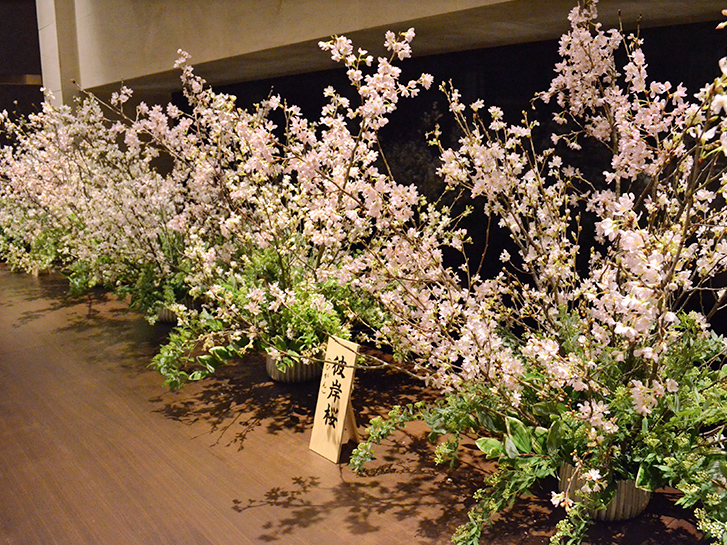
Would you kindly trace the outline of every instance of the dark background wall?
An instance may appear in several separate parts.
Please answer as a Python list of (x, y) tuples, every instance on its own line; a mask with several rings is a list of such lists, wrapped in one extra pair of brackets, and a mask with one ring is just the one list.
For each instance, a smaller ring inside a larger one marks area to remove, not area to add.
[[(554, 66), (558, 59), (558, 40), (408, 59), (401, 63), (404, 81), (416, 77), (423, 72), (430, 72), (435, 78), (435, 86), (450, 80), (462, 93), (465, 103), (482, 98), (486, 105), (496, 105), (502, 107), (509, 122), (519, 121), (524, 110), (531, 112), (531, 101), (536, 93), (547, 89), (554, 74)], [(675, 86), (683, 82), (691, 96), (719, 74), (718, 60), (727, 54), (727, 30), (715, 30), (716, 23), (701, 23), (642, 30), (639, 35), (644, 39), (643, 47), (648, 65), (649, 81), (669, 81)], [(446, 125), (450, 119), (445, 98), (438, 89), (434, 88), (418, 97), (400, 101), (398, 110), (391, 116), (391, 122), (381, 133), (382, 144), (397, 179), (405, 183), (415, 183), (432, 197), (441, 191), (433, 172), (433, 165), (426, 166), (427, 158), (435, 153), (425, 145), (425, 133), (433, 129), (436, 122)], [(247, 107), (266, 98), (273, 91), (291, 103), (299, 105), (308, 119), (316, 119), (325, 103), (322, 90), (330, 84), (341, 93), (352, 95), (344, 70), (336, 69), (296, 76), (242, 83), (217, 88), (217, 90), (236, 95), (240, 106)], [(546, 113), (541, 122), (548, 123), (550, 115)], [(450, 130), (450, 140), (456, 139), (456, 133)], [(412, 45), (416, 54), (416, 39)]]
[[(529, 118), (540, 115), (539, 120), (544, 127), (551, 123), (551, 113), (544, 107), (533, 113), (530, 103), (535, 94), (547, 89), (554, 74), (554, 64), (559, 61), (557, 40), (410, 59), (401, 63), (404, 82), (424, 72), (434, 75), (436, 84), (450, 80), (462, 93), (464, 103), (482, 98), (486, 105), (496, 105), (502, 108), (508, 121), (519, 122), (523, 111), (528, 111)], [(452, 125), (446, 100), (440, 91), (434, 88), (413, 99), (403, 99), (380, 135), (382, 146), (397, 182), (414, 184), (432, 200), (442, 195), (443, 187), (436, 173), (436, 151), (426, 144), (425, 134), (440, 122), (449, 144), (456, 144), (457, 130)], [(727, 54), (727, 30), (717, 31), (714, 23), (702, 23), (643, 30), (639, 35), (645, 40), (643, 48), (647, 60), (649, 81), (669, 81), (675, 86), (683, 82), (691, 96), (719, 74), (718, 60)], [(321, 93), (328, 84), (345, 94), (350, 86), (343, 70), (332, 70), (297, 76), (236, 84), (216, 89), (238, 96), (238, 105), (247, 107), (266, 98), (272, 91), (300, 107), (309, 119), (316, 119), (325, 101)], [(462, 222), (475, 241), (468, 251), (470, 258), (478, 261), (485, 246), (486, 223), (481, 213), (476, 213)], [(608, 165), (609, 158), (598, 149), (579, 154), (577, 165), (595, 182)], [(502, 247), (514, 251), (506, 236), (493, 224), (490, 231), (490, 251), (496, 257)], [(547, 138), (549, 134), (546, 127), (541, 138)], [(412, 45), (416, 53), (416, 39)]]
[[(547, 89), (558, 57), (558, 41), (547, 41), (409, 59), (402, 62), (403, 79), (415, 77), (422, 72), (433, 73), (436, 82), (451, 81), (458, 87), (467, 101), (483, 98), (486, 104), (500, 105), (510, 117), (529, 107), (529, 102), (535, 93)], [(691, 94), (719, 74), (718, 60), (727, 54), (727, 30), (715, 30), (716, 23), (701, 23), (641, 30), (640, 35), (645, 41), (643, 48), (648, 62), (649, 79), (660, 81), (668, 80), (675, 84), (684, 82)], [(316, 117), (325, 101), (322, 96), (323, 89), (330, 84), (341, 92), (349, 86), (343, 71), (334, 69), (310, 74), (235, 84), (217, 88), (217, 90), (237, 95), (240, 105), (244, 107), (264, 99), (272, 90), (293, 103), (298, 104), (309, 118)], [(420, 113), (425, 106), (441, 100), (441, 95), (434, 89), (421, 98), (403, 101), (392, 122), (399, 117)], [(416, 53), (416, 39), (412, 45)]]
[(0, 110), (16, 111), (20, 113), (34, 112), (43, 99), (39, 85), (21, 84), (23, 77), (29, 75), (40, 76), (41, 66), (35, 0), (0, 0)]

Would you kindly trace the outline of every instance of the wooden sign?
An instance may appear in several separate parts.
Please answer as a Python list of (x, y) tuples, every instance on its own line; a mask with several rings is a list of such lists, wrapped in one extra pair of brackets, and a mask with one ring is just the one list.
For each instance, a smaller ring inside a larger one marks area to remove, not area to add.
[(310, 449), (335, 463), (339, 462), (342, 443), (351, 439), (358, 441), (355, 420), (350, 400), (359, 345), (334, 337), (329, 337), (316, 407), (310, 445)]

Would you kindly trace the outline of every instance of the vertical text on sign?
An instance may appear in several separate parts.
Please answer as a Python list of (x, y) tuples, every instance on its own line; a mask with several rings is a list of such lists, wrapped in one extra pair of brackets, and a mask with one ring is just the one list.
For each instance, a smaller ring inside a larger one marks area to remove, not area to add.
[[(359, 348), (357, 344), (334, 337), (329, 337), (321, 381), (317, 401), (312, 434), (310, 444), (310, 449), (335, 463), (339, 463), (341, 446), (344, 439), (345, 428), (356, 428), (350, 403), (356, 360)], [(355, 429), (349, 429), (351, 433)]]

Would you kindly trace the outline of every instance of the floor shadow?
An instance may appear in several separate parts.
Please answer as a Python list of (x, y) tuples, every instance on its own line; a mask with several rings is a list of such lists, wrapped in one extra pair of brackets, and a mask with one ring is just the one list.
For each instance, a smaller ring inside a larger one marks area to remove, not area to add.
[(62, 314), (54, 317), (51, 333), (65, 343), (81, 343), (89, 348), (83, 351), (83, 361), (93, 364), (104, 362), (113, 362), (113, 367), (127, 371), (142, 372), (146, 371), (154, 355), (168, 336), (169, 328), (149, 324), (137, 311), (130, 309), (125, 301), (119, 299), (113, 294), (99, 290), (95, 290), (84, 297), (70, 300), (62, 305), (49, 305), (37, 314), (62, 310)]
[[(6, 265), (0, 263), (0, 279), (2, 279), (2, 298), (0, 298), (0, 307), (11, 307), (21, 300), (24, 305), (33, 307), (35, 302), (43, 302), (42, 307), (26, 310), (19, 314), (14, 327), (19, 328), (54, 312), (74, 307), (78, 309), (78, 318), (73, 324), (69, 324), (69, 328), (93, 327), (87, 321), (102, 314), (99, 309), (116, 298), (104, 288), (95, 288), (84, 294), (73, 297), (69, 292), (69, 283), (67, 278), (58, 273), (47, 273), (35, 276), (9, 271)], [(113, 309), (118, 313), (124, 309)]]
[[(661, 490), (653, 494), (651, 501), (644, 513), (634, 519), (607, 522), (597, 521), (590, 529), (582, 545), (696, 545), (704, 543), (696, 527), (696, 522), (692, 513), (674, 504), (679, 496), (671, 491)], [(533, 494), (519, 499), (512, 508), (498, 515), (492, 526), (484, 531), (480, 542), (490, 545), (546, 545), (555, 530), (555, 524), (565, 516), (564, 510), (554, 508), (550, 502), (550, 492), (556, 488), (556, 480), (545, 481), (533, 490)]]
[[(241, 512), (265, 506), (284, 509), (275, 523), (267, 523), (259, 537), (261, 542), (279, 542), (301, 530), (322, 521), (333, 513), (344, 520), (350, 534), (379, 532), (376, 515), (386, 513), (398, 520), (417, 520), (416, 538), (418, 543), (446, 543), (458, 526), (467, 522), (467, 514), (473, 503), (472, 497), (493, 467), (491, 463), (484, 461), (473, 442), (465, 440), (462, 460), (454, 467), (436, 467), (434, 463), (434, 446), (427, 440), (425, 426), (416, 423), (397, 433), (377, 448), (375, 461), (368, 465), (363, 476), (356, 476), (345, 466), (341, 467), (342, 483), (324, 492), (315, 476), (297, 476), (288, 488), (274, 487), (262, 497), (234, 499), (232, 509)], [(631, 520), (614, 522), (599, 522), (591, 528), (584, 545), (696, 545), (702, 542), (692, 513), (675, 505), (677, 497), (673, 491), (658, 491), (642, 516)], [(495, 518), (491, 527), (485, 530), (480, 543), (491, 545), (546, 545), (564, 513), (551, 505), (550, 496), (557, 483), (552, 479), (535, 488), (532, 495), (519, 499), (513, 507)], [(359, 418), (359, 427), (363, 428), (370, 418), (384, 412), (394, 403), (405, 403), (431, 395), (420, 382), (400, 373), (380, 371), (358, 372), (353, 399)], [(350, 443), (344, 447), (343, 460), (347, 460), (352, 447)], [(285, 411), (278, 418), (286, 418)]]
[[(262, 428), (270, 435), (287, 429), (295, 433), (304, 433), (311, 430), (319, 386), (317, 379), (306, 383), (287, 384), (271, 381), (265, 370), (264, 355), (260, 353), (249, 353), (241, 360), (236, 360), (218, 369), (213, 376), (200, 382), (187, 384), (179, 391), (160, 396), (150, 401), (162, 405), (158, 410), (169, 418), (188, 423), (206, 422), (212, 435), (217, 435), (216, 443), (235, 444), (242, 450), (245, 440), (254, 429)], [(432, 397), (432, 393), (424, 388), (424, 383), (403, 373), (388, 369), (367, 370), (361, 369), (357, 371), (351, 400), (359, 431), (362, 435), (371, 418), (384, 414), (394, 405), (411, 402)]]
[(654, 493), (646, 510), (640, 516), (630, 520), (609, 522), (600, 522), (593, 526), (589, 534), (588, 545), (693, 545), (706, 543), (696, 528), (696, 520), (692, 512), (676, 505), (679, 494), (671, 490), (660, 490)]
[(447, 543), (458, 524), (466, 520), (466, 513), (470, 507), (467, 500), (482, 481), (483, 474), (459, 468), (441, 470), (432, 467), (433, 449), (428, 441), (412, 438), (412, 442), (404, 446), (399, 443), (392, 445), (394, 450), (400, 449), (399, 453), (389, 452), (376, 467), (362, 476), (355, 475), (345, 466), (341, 468), (341, 481), (334, 486), (324, 490), (316, 476), (301, 476), (293, 479), (289, 487), (274, 487), (259, 498), (241, 498), (233, 500), (232, 509), (240, 513), (257, 508), (280, 508), (280, 518), (273, 523), (266, 523), (257, 539), (262, 542), (286, 542), (287, 536), (296, 535), (301, 530), (331, 519), (343, 521), (349, 534), (360, 535), (382, 532), (382, 526), (415, 521), (415, 543), (428, 544)]
[[(258, 540), (262, 542), (285, 541), (287, 536), (324, 521), (335, 511), (335, 520), (344, 520), (349, 533), (356, 535), (379, 531), (380, 515), (386, 514), (386, 521), (416, 521), (417, 543), (446, 543), (457, 525), (465, 520), (471, 495), (482, 484), (483, 472), (464, 467), (442, 469), (434, 467), (434, 448), (424, 434), (407, 430), (399, 432), (377, 452), (377, 460), (368, 466), (364, 476), (357, 476), (345, 465), (341, 466), (341, 481), (334, 486), (324, 489), (318, 476), (301, 474), (287, 487), (273, 487), (261, 497), (242, 497), (234, 500), (232, 508), (239, 512), (263, 508), (280, 508), (280, 519), (264, 526)], [(245, 358), (219, 369), (214, 376), (202, 382), (189, 384), (180, 391), (162, 395), (152, 401), (161, 405), (159, 411), (169, 418), (189, 424), (203, 424), (215, 438), (215, 444), (234, 445), (241, 451), (253, 431), (261, 431), (267, 435), (286, 433), (304, 434), (310, 432), (318, 391), (318, 381), (301, 384), (281, 384), (272, 381), (265, 373), (263, 354), (249, 354)], [(352, 400), (361, 433), (372, 417), (386, 413), (395, 403), (406, 403), (432, 394), (425, 392), (423, 383), (404, 374), (389, 370), (357, 370)], [(345, 463), (355, 445), (351, 442), (343, 446), (341, 459)]]
[(381, 369), (357, 369), (352, 398), (352, 403), (357, 419), (360, 428), (365, 428), (372, 417), (388, 413), (394, 405), (405, 405), (419, 401), (433, 401), (437, 398), (435, 393), (426, 387), (424, 381), (390, 368)]
[(3, 280), (2, 285), (4, 296), (0, 302), (0, 307), (7, 307), (13, 305), (15, 299), (30, 302), (41, 300), (49, 300), (54, 307), (59, 308), (68, 305), (75, 304), (75, 298), (68, 297), (69, 283), (66, 277), (57, 273), (46, 273), (35, 276), (11, 271), (6, 263), (0, 263), (0, 276)]
[[(425, 429), (413, 427), (397, 433), (376, 451), (377, 459), (369, 465), (363, 476), (355, 476), (347, 466), (340, 466), (340, 480), (325, 489), (319, 476), (300, 474), (286, 487), (273, 487), (260, 497), (240, 497), (233, 500), (232, 509), (240, 513), (261, 508), (280, 509), (280, 518), (261, 527), (260, 542), (282, 542), (297, 531), (322, 522), (336, 512), (352, 534), (363, 535), (379, 531), (382, 525), (405, 521), (415, 527), (416, 543), (446, 543), (456, 527), (466, 521), (473, 493), (481, 486), (484, 477), (491, 469), (469, 444), (471, 463), (461, 463), (452, 468), (434, 466), (433, 445), (425, 439)], [(267, 377), (262, 354), (252, 354), (223, 367), (210, 379), (189, 385), (179, 392), (167, 392), (153, 399), (158, 411), (171, 419), (187, 423), (202, 423), (218, 442), (242, 450), (251, 432), (259, 430), (268, 435), (287, 433), (304, 434), (311, 429), (319, 383), (277, 384)], [(106, 292), (94, 291), (84, 299), (68, 298), (66, 279), (57, 275), (16, 278), (0, 263), (3, 295), (0, 306), (10, 307), (20, 300), (33, 302), (32, 309), (20, 314), (21, 325), (58, 311), (60, 323), (56, 330), (69, 343), (84, 340), (83, 360), (91, 363), (106, 362), (109, 368), (121, 368), (136, 374), (146, 371), (150, 359), (169, 331), (169, 327), (149, 325)], [(634, 520), (595, 524), (585, 542), (589, 545), (696, 545), (702, 543), (692, 513), (676, 506), (674, 492), (658, 491), (643, 514)], [(489, 545), (536, 545), (547, 543), (563, 513), (552, 506), (549, 500), (552, 487), (546, 484), (497, 518), (480, 541)], [(351, 400), (362, 432), (372, 417), (384, 414), (394, 405), (435, 398), (422, 382), (390, 369), (366, 370), (358, 370)], [(352, 444), (345, 446), (343, 460), (347, 460)]]
[(222, 367), (211, 377), (202, 382), (188, 384), (182, 390), (164, 395), (151, 400), (162, 405), (158, 411), (170, 418), (189, 424), (204, 421), (209, 427), (210, 433), (217, 438), (215, 444), (236, 445), (242, 451), (246, 439), (252, 431), (262, 427), (267, 434), (275, 435), (285, 430), (300, 434), (310, 430), (318, 392), (318, 381), (293, 384), (276, 383), (269, 378), (265, 370), (264, 355), (254, 353), (248, 355), (242, 360), (236, 360)]
[(73, 308), (74, 312), (64, 326), (56, 330), (60, 332), (80, 333), (106, 326), (110, 329), (114, 329), (113, 321), (117, 319), (127, 322), (137, 321), (142, 317), (129, 309), (125, 304), (120, 304), (114, 295), (104, 291), (98, 290), (79, 297), (65, 297), (66, 301), (61, 305), (48, 307), (48, 311), (59, 310), (63, 308)]

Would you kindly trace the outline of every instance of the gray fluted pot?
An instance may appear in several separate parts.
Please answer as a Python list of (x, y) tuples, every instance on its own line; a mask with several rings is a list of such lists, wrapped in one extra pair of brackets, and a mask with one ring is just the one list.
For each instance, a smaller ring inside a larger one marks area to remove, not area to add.
[(316, 363), (312, 363), (306, 364), (299, 360), (295, 360), (294, 364), (284, 371), (280, 371), (276, 364), (276, 359), (268, 354), (266, 357), (266, 370), (271, 379), (277, 382), (289, 383), (304, 382), (310, 381), (320, 377), (322, 373), (322, 369), (320, 365)]
[[(589, 514), (596, 520), (609, 521), (624, 520), (634, 518), (645, 510), (650, 500), (651, 495), (648, 491), (637, 488), (633, 480), (622, 480), (617, 482), (617, 489), (614, 496), (605, 509), (597, 510), (589, 510)], [(574, 478), (576, 480), (571, 484), (569, 495), (571, 499), (575, 499), (574, 491), (581, 487), (585, 482), (575, 474), (575, 468), (569, 464), (563, 464), (559, 471), (559, 491), (563, 492), (568, 489), (569, 485)]]

